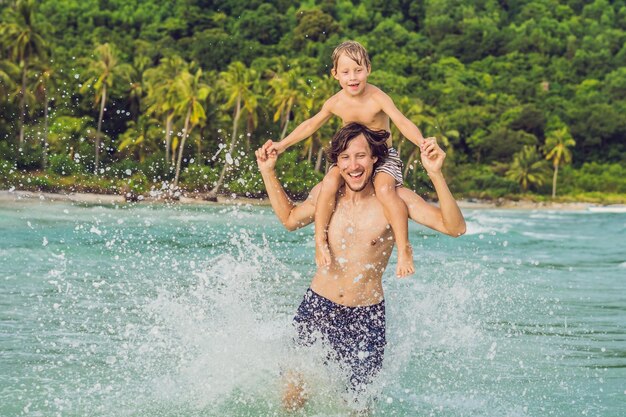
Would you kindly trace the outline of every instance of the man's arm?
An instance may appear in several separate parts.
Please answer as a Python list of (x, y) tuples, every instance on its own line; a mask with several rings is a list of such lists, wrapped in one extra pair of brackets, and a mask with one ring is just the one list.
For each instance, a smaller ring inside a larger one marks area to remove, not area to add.
[(319, 191), (320, 184), (316, 185), (311, 191), (306, 200), (301, 205), (296, 205), (289, 199), (275, 173), (275, 165), (277, 157), (275, 152), (267, 154), (265, 148), (260, 148), (255, 152), (257, 159), (257, 163), (263, 179), (273, 210), (286, 229), (292, 231), (310, 224), (314, 221), (315, 205)]
[(399, 110), (395, 105), (392, 99), (385, 93), (381, 90), (379, 90), (376, 95), (376, 99), (381, 106), (382, 110), (388, 115), (391, 120), (398, 128), (404, 136), (417, 146), (421, 146), (424, 142), (424, 138), (418, 127), (401, 112)]
[(422, 163), (433, 184), (439, 200), (439, 208), (427, 203), (413, 192), (405, 188), (398, 188), (398, 194), (407, 205), (410, 217), (417, 222), (438, 231), (454, 237), (460, 236), (466, 232), (466, 223), (457, 203), (451, 193), (441, 170), (446, 155), (437, 144), (434, 138), (427, 138), (421, 149), (421, 155)]
[(311, 136), (325, 124), (333, 114), (332, 111), (332, 102), (333, 104), (335, 99), (334, 96), (325, 102), (321, 109), (317, 114), (298, 125), (292, 132), (279, 142), (275, 143), (271, 141), (267, 141), (265, 145), (270, 145), (268, 149), (270, 152), (275, 151), (279, 154), (284, 152), (289, 147)]

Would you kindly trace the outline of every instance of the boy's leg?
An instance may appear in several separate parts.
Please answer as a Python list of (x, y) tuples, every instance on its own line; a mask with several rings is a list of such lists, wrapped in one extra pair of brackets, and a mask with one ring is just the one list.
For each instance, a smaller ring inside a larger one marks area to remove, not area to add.
[(316, 202), (315, 217), (315, 245), (316, 247), (315, 258), (317, 266), (329, 266), (331, 262), (330, 252), (327, 240), (327, 231), (330, 220), (336, 204), (336, 194), (343, 182), (340, 175), (338, 167), (334, 166), (328, 172), (322, 181), (322, 186)]
[(392, 227), (398, 250), (398, 262), (395, 274), (399, 277), (404, 277), (414, 273), (413, 255), (411, 246), (408, 240), (408, 214), (407, 207), (396, 191), (396, 180), (390, 175), (385, 172), (378, 172), (374, 179), (374, 185), (377, 197), (383, 206), (384, 214)]

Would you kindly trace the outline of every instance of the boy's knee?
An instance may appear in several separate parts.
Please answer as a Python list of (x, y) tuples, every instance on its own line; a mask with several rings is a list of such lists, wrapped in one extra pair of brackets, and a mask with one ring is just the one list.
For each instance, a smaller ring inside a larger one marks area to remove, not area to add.
[(396, 198), (397, 194), (395, 184), (391, 184), (382, 182), (380, 183), (375, 185), (375, 189), (376, 193), (382, 197), (389, 198)]
[(338, 170), (339, 169), (335, 167), (328, 172), (323, 178), (322, 183), (323, 187), (328, 189), (339, 188), (342, 180)]

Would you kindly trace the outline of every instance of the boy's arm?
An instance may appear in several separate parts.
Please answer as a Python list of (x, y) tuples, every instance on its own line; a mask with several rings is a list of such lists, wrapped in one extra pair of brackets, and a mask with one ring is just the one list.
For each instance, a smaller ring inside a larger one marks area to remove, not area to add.
[(275, 165), (277, 157), (276, 152), (267, 153), (264, 147), (256, 150), (257, 163), (263, 179), (273, 210), (286, 229), (292, 231), (310, 224), (314, 221), (315, 207), (317, 197), (320, 188), (320, 184), (316, 185), (311, 191), (308, 197), (303, 203), (296, 205), (289, 199), (275, 173)]
[(313, 135), (322, 125), (326, 123), (333, 114), (332, 111), (332, 105), (334, 101), (334, 96), (325, 102), (321, 109), (317, 114), (298, 125), (292, 132), (279, 142), (270, 144), (271, 140), (265, 143), (270, 145), (268, 149), (270, 151), (277, 151), (279, 154), (283, 152), (289, 147)]
[(421, 146), (424, 141), (424, 137), (416, 125), (399, 111), (390, 97), (381, 91), (375, 96), (381, 106), (382, 110), (386, 113), (404, 136), (417, 146)]

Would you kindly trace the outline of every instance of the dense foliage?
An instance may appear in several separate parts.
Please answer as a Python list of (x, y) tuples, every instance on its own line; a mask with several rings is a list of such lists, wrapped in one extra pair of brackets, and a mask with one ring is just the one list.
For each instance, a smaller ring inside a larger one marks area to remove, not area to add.
[[(554, 195), (557, 189), (584, 199), (585, 193), (626, 193), (626, 117), (626, 0), (499, 0), (428, 0), (423, 2), (396, 0), (243, 1), (239, 0), (40, 0), (0, 2), (0, 182), (5, 186), (51, 189), (69, 187), (107, 192), (125, 192), (132, 186), (139, 192), (180, 186), (189, 191), (259, 195), (262, 191), (251, 152), (268, 138), (277, 140), (314, 113), (339, 87), (329, 75), (331, 50), (344, 39), (356, 39), (366, 46), (374, 63), (370, 82), (382, 88), (425, 135), (437, 136), (449, 153), (448, 171), (454, 191), (465, 196), (496, 197), (527, 193)], [(300, 195), (321, 177), (325, 166), (321, 150), (341, 123), (336, 119), (282, 157), (282, 179), (291, 191)], [(412, 144), (393, 132), (406, 164), (406, 185), (426, 194), (429, 190)]]

